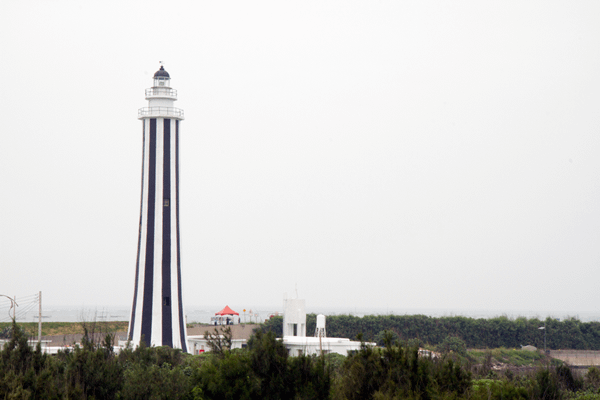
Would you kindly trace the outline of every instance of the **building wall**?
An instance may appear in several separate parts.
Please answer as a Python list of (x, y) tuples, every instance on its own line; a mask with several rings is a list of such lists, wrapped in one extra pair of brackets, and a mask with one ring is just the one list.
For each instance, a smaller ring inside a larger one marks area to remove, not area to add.
[(283, 336), (293, 336), (306, 337), (306, 322), (305, 299), (284, 299), (284, 308)]

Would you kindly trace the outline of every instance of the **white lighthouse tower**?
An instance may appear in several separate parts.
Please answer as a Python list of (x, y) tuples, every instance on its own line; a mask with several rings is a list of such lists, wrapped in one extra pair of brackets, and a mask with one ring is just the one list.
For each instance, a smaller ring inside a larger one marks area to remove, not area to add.
[(170, 77), (162, 65), (154, 75), (152, 88), (146, 89), (145, 96), (148, 101), (148, 107), (139, 109), (138, 117), (143, 123), (143, 151), (141, 205), (136, 271), (132, 312), (129, 327), (128, 338), (136, 345), (142, 340), (149, 346), (168, 346), (181, 349), (187, 353), (187, 343), (183, 309), (180, 258), (179, 213), (179, 145), (180, 123), (184, 118), (183, 110), (173, 107), (174, 103), (177, 99), (177, 92), (170, 87)]

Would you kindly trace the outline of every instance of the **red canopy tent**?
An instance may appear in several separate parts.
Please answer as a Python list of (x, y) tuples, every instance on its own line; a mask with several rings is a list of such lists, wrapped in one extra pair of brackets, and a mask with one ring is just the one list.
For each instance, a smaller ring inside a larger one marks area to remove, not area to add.
[(239, 313), (238, 313), (234, 311), (228, 306), (226, 305), (222, 310), (214, 314), (217, 315), (223, 316), (228, 315), (235, 315), (239, 316)]

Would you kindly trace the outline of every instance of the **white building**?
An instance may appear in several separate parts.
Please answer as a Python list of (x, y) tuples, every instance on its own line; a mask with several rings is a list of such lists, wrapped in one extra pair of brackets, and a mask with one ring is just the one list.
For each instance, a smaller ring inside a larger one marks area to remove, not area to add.
[(306, 337), (306, 324), (305, 299), (284, 299), (283, 307), (284, 311), (283, 326), (283, 337), (290, 336)]
[[(343, 355), (347, 355), (349, 351), (356, 351), (360, 350), (361, 343), (357, 341), (352, 341), (346, 338), (336, 338), (300, 337), (292, 337), (288, 336), (283, 338), (283, 342), (289, 352), (290, 356), (311, 355), (318, 355), (322, 354), (335, 353)], [(373, 343), (367, 343), (367, 345), (376, 345)]]
[[(314, 336), (310, 337), (306, 337), (306, 323), (305, 300), (295, 299), (284, 299), (283, 343), (289, 351), (290, 356), (309, 355), (316, 355), (332, 353), (337, 353), (343, 355), (347, 355), (349, 351), (359, 351), (362, 343), (345, 338), (332, 338), (326, 337), (325, 322), (325, 315), (317, 315), (317, 328)], [(370, 346), (375, 346), (375, 343), (365, 343)]]
[[(206, 352), (211, 351), (208, 341), (203, 335), (190, 335), (188, 338), (188, 349), (191, 354), (196, 355)], [(246, 347), (247, 339), (232, 339), (231, 349), (240, 349)]]

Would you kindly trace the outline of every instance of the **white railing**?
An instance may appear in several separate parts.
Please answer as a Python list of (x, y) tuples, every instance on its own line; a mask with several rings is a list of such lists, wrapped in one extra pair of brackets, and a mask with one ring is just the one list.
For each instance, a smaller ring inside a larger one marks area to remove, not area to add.
[(175, 89), (165, 88), (150, 88), (145, 90), (145, 96), (148, 97), (161, 96), (165, 96), (175, 98), (177, 97), (177, 92)]
[(147, 107), (138, 109), (138, 118), (149, 117), (169, 117), (184, 118), (184, 111), (180, 109), (171, 107)]

